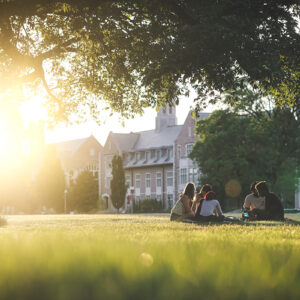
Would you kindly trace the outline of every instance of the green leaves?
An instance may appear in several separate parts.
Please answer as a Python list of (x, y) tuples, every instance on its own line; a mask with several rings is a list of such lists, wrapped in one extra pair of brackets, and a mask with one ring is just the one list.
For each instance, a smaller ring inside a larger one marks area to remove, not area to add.
[(76, 182), (71, 185), (70, 194), (69, 192), (68, 198), (69, 204), (71, 209), (76, 211), (85, 213), (93, 211), (97, 208), (98, 194), (98, 177), (93, 176), (92, 172), (86, 170), (81, 172), (76, 179)]
[[(219, 94), (228, 90), (233, 91), (237, 90), (237, 81), (246, 76), (250, 84), (256, 84), (265, 91), (281, 98), (279, 105), (289, 103), (293, 108), (299, 101), (298, 51), (299, 39), (295, 17), (299, 11), (298, 1), (246, 1), (242, 0), (206, 1), (170, 1), (148, 0), (134, 1), (130, 0), (114, 1), (81, 1), (77, 0), (59, 1), (34, 0), (28, 1), (15, 0), (0, 3), (0, 81), (5, 81), (4, 88), (13, 88), (17, 77), (20, 84), (41, 78), (48, 92), (60, 102), (60, 113), (52, 116), (54, 121), (67, 120), (72, 113), (80, 114), (80, 106), (90, 106), (88, 99), (91, 95), (101, 101), (106, 101), (112, 110), (119, 112), (126, 118), (142, 112), (144, 107), (154, 107), (178, 101), (179, 96), (187, 94), (189, 84), (196, 91), (198, 106), (221, 101)], [(245, 87), (240, 81), (240, 90)], [(66, 69), (54, 67), (58, 64)]]
[(289, 198), (295, 189), (296, 170), (299, 165), (299, 160), (297, 163), (297, 157), (299, 157), (299, 124), (292, 112), (287, 109), (275, 109), (270, 115), (265, 112), (261, 112), (261, 117), (257, 118), (254, 114), (242, 115), (226, 110), (214, 112), (208, 119), (198, 121), (196, 131), (200, 138), (196, 144), (190, 156), (198, 162), (201, 172), (205, 175), (202, 179), (202, 183), (211, 183), (218, 192), (220, 199), (226, 198), (224, 187), (228, 181), (233, 179), (238, 180), (243, 189), (239, 199), (242, 201), (244, 197), (249, 191), (249, 187), (250, 183), (256, 180), (266, 180), (271, 184), (273, 189), (283, 195), (285, 192)]

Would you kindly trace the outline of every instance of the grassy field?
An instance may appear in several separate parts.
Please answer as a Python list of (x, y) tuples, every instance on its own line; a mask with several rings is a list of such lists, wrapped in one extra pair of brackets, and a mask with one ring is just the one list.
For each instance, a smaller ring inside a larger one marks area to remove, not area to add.
[[(0, 227), (0, 300), (69, 299), (131, 299), (300, 299), (300, 226), (280, 223), (260, 222), (243, 225), (225, 225), (203, 226), (179, 223), (170, 223), (167, 215), (49, 215), (45, 216), (7, 216), (7, 225)], [(290, 216), (299, 220), (294, 214)]]

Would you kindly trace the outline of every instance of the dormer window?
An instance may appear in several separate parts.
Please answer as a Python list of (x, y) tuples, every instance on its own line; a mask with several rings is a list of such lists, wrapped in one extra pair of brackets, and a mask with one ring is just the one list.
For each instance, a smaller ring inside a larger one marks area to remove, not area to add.
[(161, 155), (160, 151), (161, 152), (162, 151), (158, 150), (157, 151), (156, 155), (157, 153), (157, 160), (159, 160)]
[(155, 156), (155, 150), (151, 150), (151, 158), (154, 158)]
[(145, 161), (147, 162), (149, 160), (150, 154), (148, 150), (145, 154)]
[(171, 148), (167, 149), (167, 155), (168, 159), (171, 159), (173, 156), (173, 150), (174, 149)]
[(140, 154), (141, 153), (137, 152), (135, 154), (135, 161), (138, 162), (140, 158)]

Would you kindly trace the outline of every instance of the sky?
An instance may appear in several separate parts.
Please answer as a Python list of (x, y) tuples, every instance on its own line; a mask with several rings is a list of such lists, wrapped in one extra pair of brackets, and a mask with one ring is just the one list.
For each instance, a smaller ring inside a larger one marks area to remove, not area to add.
[[(86, 123), (67, 127), (63, 126), (59, 127), (52, 131), (47, 131), (45, 135), (46, 143), (51, 143), (87, 137), (93, 135), (103, 146), (110, 131), (114, 132), (123, 133), (135, 132), (140, 131), (155, 129), (155, 118), (157, 113), (155, 109), (147, 108), (142, 116), (137, 116), (133, 119), (125, 120), (125, 126), (122, 125), (119, 114), (115, 114), (111, 117), (107, 116), (103, 123), (99, 126), (93, 121)], [(192, 98), (181, 98), (179, 104), (176, 108), (177, 124), (183, 124), (189, 111), (193, 107), (193, 102)], [(209, 113), (211, 110), (207, 110)]]

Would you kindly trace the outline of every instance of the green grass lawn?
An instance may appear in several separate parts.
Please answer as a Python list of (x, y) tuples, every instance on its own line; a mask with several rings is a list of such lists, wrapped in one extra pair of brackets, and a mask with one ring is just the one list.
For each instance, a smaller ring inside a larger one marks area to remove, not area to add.
[[(19, 216), (7, 216), (7, 225), (0, 227), (0, 300), (69, 299), (131, 299), (296, 299), (300, 299), (300, 226), (285, 224), (278, 222), (259, 222), (246, 225), (219, 225), (207, 226), (169, 222), (169, 215), (69, 215)], [(289, 215), (300, 220), (300, 216)]]

